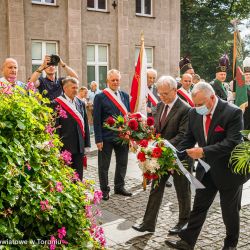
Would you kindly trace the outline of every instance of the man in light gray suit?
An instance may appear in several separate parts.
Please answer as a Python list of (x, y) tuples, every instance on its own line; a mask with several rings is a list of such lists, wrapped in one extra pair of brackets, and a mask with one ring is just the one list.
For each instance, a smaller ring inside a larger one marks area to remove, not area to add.
[[(191, 108), (177, 96), (177, 82), (170, 76), (162, 76), (156, 84), (157, 90), (161, 100), (157, 106), (155, 116), (154, 114), (156, 131), (160, 133), (162, 137), (166, 139), (176, 147), (181, 141), (188, 127), (188, 113)], [(154, 188), (154, 181), (152, 184), (151, 190), (146, 210), (143, 221), (140, 225), (134, 225), (133, 228), (138, 231), (143, 232), (145, 231), (154, 232), (158, 215), (162, 200), (166, 183), (169, 177), (169, 173), (161, 178), (158, 186)], [(191, 208), (191, 196), (190, 185), (185, 176), (174, 173), (173, 177), (179, 205), (179, 220), (176, 226), (170, 230), (170, 233), (178, 233), (188, 221)]]

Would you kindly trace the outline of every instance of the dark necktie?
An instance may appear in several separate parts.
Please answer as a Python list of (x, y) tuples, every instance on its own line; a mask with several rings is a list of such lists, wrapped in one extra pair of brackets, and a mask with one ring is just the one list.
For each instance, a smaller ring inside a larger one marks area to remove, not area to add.
[(165, 105), (163, 113), (160, 119), (159, 126), (160, 124), (160, 129), (161, 129), (164, 123), (164, 122), (166, 119), (169, 106), (167, 105)]

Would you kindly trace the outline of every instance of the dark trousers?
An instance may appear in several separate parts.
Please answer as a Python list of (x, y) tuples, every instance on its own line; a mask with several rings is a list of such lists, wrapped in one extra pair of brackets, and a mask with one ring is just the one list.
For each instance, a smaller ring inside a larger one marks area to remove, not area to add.
[(189, 219), (191, 210), (191, 192), (190, 183), (186, 177), (182, 174), (179, 174), (175, 172), (173, 176), (174, 185), (176, 190), (177, 197), (179, 209), (179, 219), (178, 224), (179, 224), (183, 225), (187, 223)]
[[(143, 221), (147, 226), (151, 228), (155, 228), (157, 220), (158, 215), (162, 201), (167, 180), (169, 179), (169, 175), (166, 175), (161, 178), (159, 185), (154, 188), (154, 181), (152, 184), (150, 193), (145, 214), (144, 215)], [(179, 223), (184, 224), (188, 221), (190, 213), (191, 207), (191, 193), (190, 184), (186, 177), (184, 175), (175, 173), (173, 176), (174, 180), (174, 184), (176, 189), (177, 196), (179, 207)]]
[(128, 152), (129, 148), (128, 145), (123, 145), (119, 143), (115, 142), (103, 141), (103, 147), (102, 151), (98, 151), (98, 172), (99, 176), (100, 188), (103, 192), (109, 192), (110, 188), (108, 184), (108, 174), (112, 153), (113, 149), (114, 150), (116, 159), (116, 166), (114, 184), (114, 190), (118, 190), (123, 188), (125, 184), (125, 181), (124, 181), (127, 169), (128, 157)]
[(72, 163), (71, 167), (74, 169), (75, 169), (79, 176), (80, 180), (84, 179), (83, 178), (83, 159), (84, 155), (83, 153), (79, 153), (77, 154), (72, 154)]
[(226, 227), (226, 236), (224, 242), (224, 247), (236, 247), (238, 242), (240, 222), (239, 213), (241, 207), (242, 185), (232, 188), (228, 190), (219, 190), (214, 184), (211, 178), (210, 173), (206, 173), (202, 181), (206, 188), (196, 190), (193, 208), (191, 212), (190, 217), (188, 224), (188, 227), (179, 234), (180, 238), (181, 238), (192, 246), (194, 246), (196, 242), (206, 218), (207, 213), (209, 208), (214, 200), (218, 190), (220, 194), (220, 202), (222, 213), (223, 220)]

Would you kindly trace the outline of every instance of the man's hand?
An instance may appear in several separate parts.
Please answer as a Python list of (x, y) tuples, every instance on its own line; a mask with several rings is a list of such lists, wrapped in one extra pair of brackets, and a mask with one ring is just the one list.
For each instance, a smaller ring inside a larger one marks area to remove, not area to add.
[(196, 159), (204, 157), (204, 155), (203, 148), (198, 147), (196, 148), (187, 149), (186, 151), (188, 155), (189, 156), (193, 159)]
[(152, 113), (152, 109), (149, 107), (147, 107), (147, 113)]
[(47, 68), (48, 67), (48, 63), (50, 63), (51, 59), (49, 55), (45, 55), (45, 57), (42, 65), (41, 65), (43, 69)]
[(97, 143), (96, 145), (99, 151), (102, 151), (103, 147), (103, 142), (99, 142), (101, 143)]

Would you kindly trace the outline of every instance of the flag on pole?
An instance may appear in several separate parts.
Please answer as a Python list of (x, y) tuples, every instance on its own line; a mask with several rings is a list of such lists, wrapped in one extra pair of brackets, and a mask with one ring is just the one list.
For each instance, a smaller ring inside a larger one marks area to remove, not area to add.
[(245, 79), (243, 71), (243, 46), (240, 34), (237, 28), (235, 28), (234, 37), (234, 41), (233, 62), (233, 70), (234, 84), (235, 100), (235, 104), (241, 108), (243, 110), (245, 109), (245, 105), (246, 105), (248, 101), (247, 92), (247, 86), (245, 83)]
[(147, 59), (146, 52), (144, 46), (144, 38), (142, 33), (141, 38), (141, 46), (138, 58), (132, 83), (131, 88), (130, 96), (131, 96), (130, 104), (130, 108), (132, 113), (136, 112), (140, 112), (146, 116), (147, 116), (146, 103), (147, 98), (148, 94), (147, 79)]

